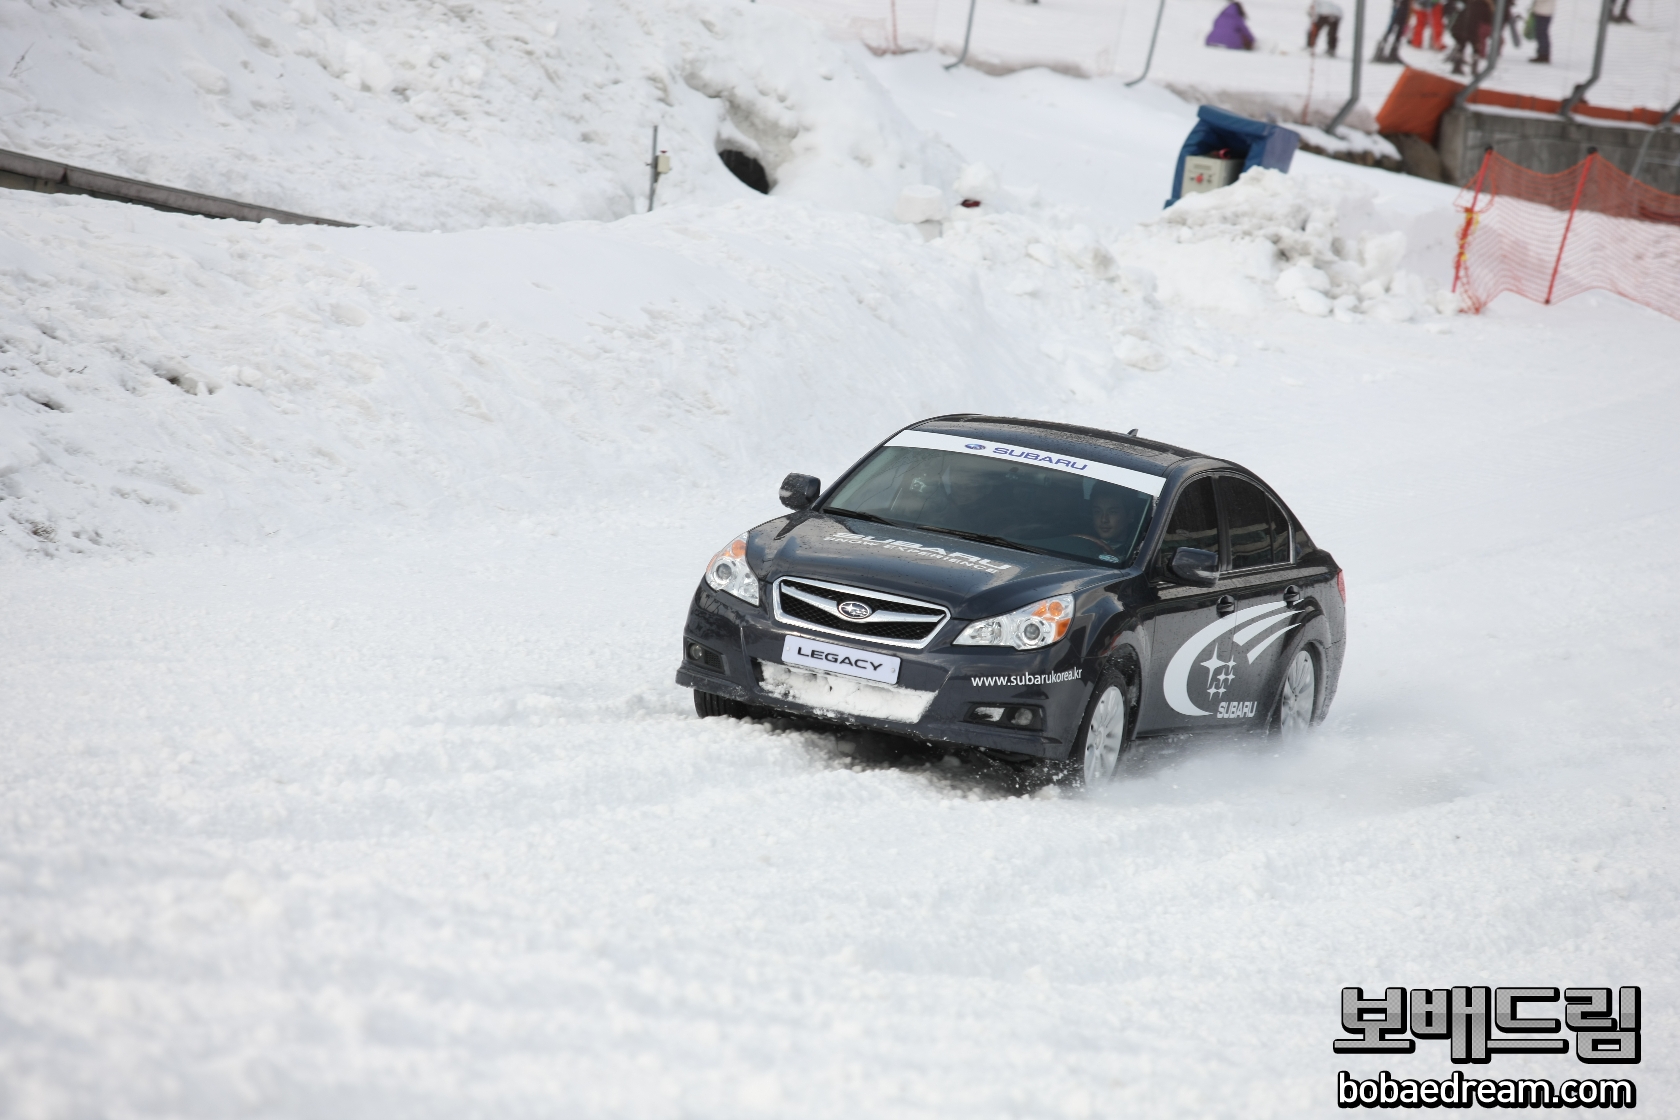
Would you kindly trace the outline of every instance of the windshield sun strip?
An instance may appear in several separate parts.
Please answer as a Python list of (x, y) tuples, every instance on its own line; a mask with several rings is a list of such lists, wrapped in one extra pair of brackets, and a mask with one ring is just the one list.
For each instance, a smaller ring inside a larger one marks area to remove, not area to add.
[(1003, 459), (1082, 477), (1094, 478), (1158, 498), (1165, 485), (1166, 478), (1126, 468), (1018, 445), (1002, 444), (976, 438), (952, 436), (907, 429), (887, 441), (886, 447), (908, 447), (957, 453), (989, 459)]

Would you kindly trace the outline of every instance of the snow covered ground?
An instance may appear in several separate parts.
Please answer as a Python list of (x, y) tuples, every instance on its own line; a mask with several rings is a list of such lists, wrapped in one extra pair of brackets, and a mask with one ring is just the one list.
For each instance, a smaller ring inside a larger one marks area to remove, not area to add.
[[(391, 198), (396, 228), (423, 214), (449, 233), (255, 226), (191, 219), (68, 196), (0, 195), (0, 1114), (11, 1116), (1294, 1117), (1330, 1112), (1335, 1071), (1448, 1074), (1444, 1043), (1389, 1061), (1334, 1056), (1342, 985), (1643, 985), (1647, 997), (1641, 1107), (1664, 1116), (1680, 1096), (1671, 993), (1680, 977), (1674, 731), (1680, 664), (1680, 457), (1673, 448), (1680, 324), (1607, 296), (1541, 308), (1505, 297), (1479, 318), (1441, 314), (1453, 219), (1448, 187), (1314, 159), (1160, 215), (1186, 108), (1162, 94), (1045, 74), (939, 74), (932, 58), (866, 59), (748, 9), (733, 32), (800, 73), (836, 56), (856, 73), (856, 100), (813, 103), (807, 168), (850, 159), (871, 189), (854, 200), (813, 193), (695, 194), (619, 221), (519, 224), (543, 215), (385, 189), (415, 167), (401, 139), (322, 110), (335, 135), (369, 138), (369, 174), (334, 187), (369, 220)], [(775, 514), (774, 485), (788, 469), (832, 476), (893, 425), (960, 408), (1126, 427), (1240, 460), (1274, 483), (1349, 572), (1351, 654), (1331, 722), (1301, 749), (1234, 741), (1140, 751), (1117, 786), (1081, 797), (1030, 797), (959, 760), (889, 758), (884, 742), (797, 726), (696, 720), (672, 677), (682, 612), (707, 555), (741, 528)], [(931, 241), (877, 213), (916, 166), (878, 153), (930, 152), (927, 179), (987, 196)], [(258, 118), (220, 148), (183, 112), (180, 147), (210, 181), (287, 153)], [(1593, 1076), (1573, 1059), (1498, 1057), (1493, 1076)], [(645, 17), (648, 42), (681, 39), (694, 16), (680, 7)], [(860, 148), (845, 121), (898, 121)], [(334, 103), (288, 69), (296, 103)], [(238, 69), (203, 36), (189, 41), (222, 73)]]

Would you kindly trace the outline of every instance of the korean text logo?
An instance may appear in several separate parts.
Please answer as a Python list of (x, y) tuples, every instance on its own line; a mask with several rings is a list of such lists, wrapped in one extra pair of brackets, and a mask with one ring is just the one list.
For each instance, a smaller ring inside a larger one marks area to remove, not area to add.
[[(1614, 1015), (1610, 987), (1585, 988), (1459, 986), (1439, 989), (1387, 988), (1381, 998), (1367, 998), (1360, 987), (1344, 987), (1341, 996), (1341, 1023), (1346, 1035), (1333, 1041), (1335, 1054), (1399, 1055), (1416, 1053), (1418, 1040), (1443, 1040), (1453, 1065), (1487, 1065), (1498, 1055), (1533, 1054), (1567, 1055), (1572, 1049), (1579, 1062), (1591, 1065), (1628, 1065), (1640, 1063), (1640, 988), (1626, 985), (1615, 992)], [(1337, 1078), (1337, 1104), (1343, 1108), (1378, 1107), (1635, 1107), (1638, 1089), (1630, 1079), (1580, 1078), (1555, 1082), (1541, 1078), (1471, 1078), (1461, 1069), (1442, 1079), (1406, 1079), (1382, 1069), (1376, 1077), (1358, 1078), (1342, 1069)], [(1562, 1010), (1562, 1020), (1548, 1011)]]

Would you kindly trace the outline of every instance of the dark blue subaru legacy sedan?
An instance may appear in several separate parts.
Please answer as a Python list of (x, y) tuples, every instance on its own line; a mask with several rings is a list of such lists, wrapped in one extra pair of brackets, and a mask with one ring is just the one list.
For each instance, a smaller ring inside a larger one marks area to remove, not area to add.
[(701, 717), (784, 712), (976, 750), (1009, 762), (1037, 762), (1057, 778), (1088, 784), (1107, 781), (1135, 739), (1226, 727), (1297, 734), (1322, 719), (1335, 693), (1345, 642), (1345, 590), (1341, 570), (1265, 482), (1235, 463), (1136, 437), (1057, 423), (962, 414), (936, 417), (900, 430), (865, 456), (825, 492), (816, 478), (790, 473), (779, 498), (791, 512), (741, 534), (713, 556), (690, 604), (677, 683), (690, 688)]

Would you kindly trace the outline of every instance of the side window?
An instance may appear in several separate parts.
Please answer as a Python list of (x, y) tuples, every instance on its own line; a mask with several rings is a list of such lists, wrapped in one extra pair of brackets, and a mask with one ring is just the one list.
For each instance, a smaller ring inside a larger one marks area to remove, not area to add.
[(1303, 527), (1297, 524), (1294, 530), (1295, 549), (1293, 558), (1298, 560), (1315, 550), (1315, 546)]
[(1164, 566), (1178, 547), (1190, 547), (1218, 553), (1218, 525), (1212, 478), (1204, 477), (1195, 480), (1180, 491), (1157, 557), (1158, 563)]
[(1258, 487), (1240, 478), (1224, 477), (1221, 481), (1229, 534), (1231, 570), (1237, 570), (1288, 562), (1290, 558), (1290, 539), (1288, 521), (1276, 504)]

